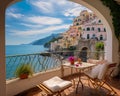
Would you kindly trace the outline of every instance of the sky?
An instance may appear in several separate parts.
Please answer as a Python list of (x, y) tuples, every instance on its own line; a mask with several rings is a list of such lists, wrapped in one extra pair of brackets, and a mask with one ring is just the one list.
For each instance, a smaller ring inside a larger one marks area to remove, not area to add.
[(69, 26), (72, 25), (73, 21), (73, 17), (74, 18), (79, 15), (82, 10), (90, 10), (83, 6), (72, 2), (71, 1), (63, 0), (55, 1), (57, 0), (21, 0), (21, 2), (18, 2), (8, 7), (6, 11), (6, 18), (5, 22), (6, 32), (6, 45), (12, 45), (27, 44), (39, 39), (43, 38), (52, 34), (62, 33), (68, 30)]

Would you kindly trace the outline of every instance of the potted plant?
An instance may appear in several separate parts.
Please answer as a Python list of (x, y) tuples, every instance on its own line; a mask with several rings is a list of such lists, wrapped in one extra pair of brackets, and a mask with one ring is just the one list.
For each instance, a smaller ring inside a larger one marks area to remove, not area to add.
[(70, 61), (71, 65), (73, 65), (75, 60), (74, 56), (71, 56), (67, 59)]
[(28, 76), (33, 74), (33, 71), (30, 65), (31, 64), (22, 64), (16, 69), (15, 73), (17, 78), (18, 76), (20, 79), (24, 79), (28, 78)]

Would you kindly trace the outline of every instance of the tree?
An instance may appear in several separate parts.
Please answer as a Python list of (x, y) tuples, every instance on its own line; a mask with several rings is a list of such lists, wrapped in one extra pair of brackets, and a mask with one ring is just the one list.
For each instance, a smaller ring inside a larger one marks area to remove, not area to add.
[(104, 43), (102, 42), (97, 42), (95, 45), (96, 51), (97, 51), (95, 55), (96, 59), (99, 59), (101, 53), (99, 52), (104, 50)]
[(102, 42), (97, 42), (95, 46), (96, 47), (96, 51), (103, 51), (104, 49), (104, 43)]

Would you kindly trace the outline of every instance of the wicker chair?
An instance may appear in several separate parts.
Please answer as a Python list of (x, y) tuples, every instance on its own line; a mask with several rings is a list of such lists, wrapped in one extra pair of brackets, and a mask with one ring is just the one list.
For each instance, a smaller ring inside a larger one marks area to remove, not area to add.
[(66, 89), (72, 86), (72, 83), (69, 81), (64, 80), (58, 77), (59, 76), (54, 76), (56, 77), (53, 77), (48, 80), (44, 81), (44, 82), (37, 85), (38, 89), (39, 88), (47, 94), (47, 96), (53, 96), (53, 95), (57, 96), (61, 96), (61, 92), (62, 92)]

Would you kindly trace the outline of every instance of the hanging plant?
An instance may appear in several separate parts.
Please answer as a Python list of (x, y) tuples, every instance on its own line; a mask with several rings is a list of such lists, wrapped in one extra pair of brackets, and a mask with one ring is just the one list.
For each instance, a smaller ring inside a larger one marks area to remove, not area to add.
[(111, 13), (110, 14), (112, 17), (112, 23), (114, 27), (114, 29), (115, 35), (118, 40), (119, 46), (118, 52), (119, 56), (119, 71), (120, 69), (120, 6), (117, 1), (113, 0), (101, 0), (103, 4), (109, 8)]
[(110, 11), (111, 11), (110, 15), (112, 15), (112, 19), (115, 32), (115, 34), (118, 40), (120, 40), (120, 19), (119, 21), (120, 17), (120, 6), (116, 1), (112, 0), (101, 0), (105, 6), (109, 7)]

